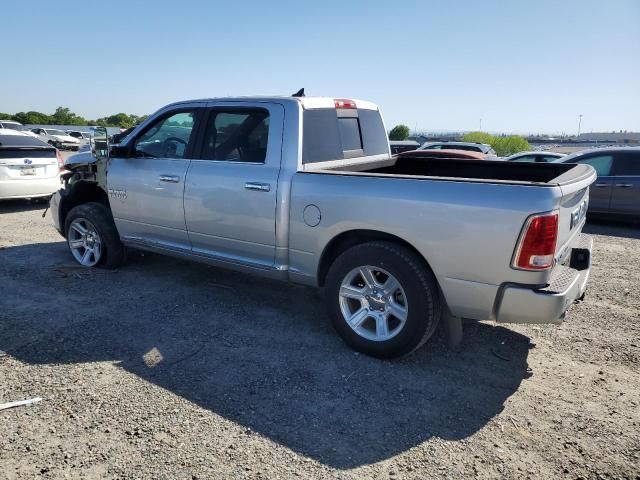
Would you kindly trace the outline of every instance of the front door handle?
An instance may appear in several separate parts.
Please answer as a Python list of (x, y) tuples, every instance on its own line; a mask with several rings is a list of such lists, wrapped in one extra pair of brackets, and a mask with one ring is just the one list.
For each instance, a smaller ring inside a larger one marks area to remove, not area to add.
[(615, 184), (616, 187), (625, 188), (631, 188), (632, 186), (632, 184), (624, 184), (620, 183), (622, 184)]
[(594, 186), (598, 188), (603, 188), (608, 187), (611, 185), (607, 183), (596, 183)]
[(175, 183), (179, 183), (180, 179), (180, 177), (175, 175), (163, 175), (165, 174), (159, 176), (160, 181), (165, 182)]
[(245, 185), (245, 189), (258, 191), (269, 192), (271, 187), (270, 184), (253, 182), (246, 182)]

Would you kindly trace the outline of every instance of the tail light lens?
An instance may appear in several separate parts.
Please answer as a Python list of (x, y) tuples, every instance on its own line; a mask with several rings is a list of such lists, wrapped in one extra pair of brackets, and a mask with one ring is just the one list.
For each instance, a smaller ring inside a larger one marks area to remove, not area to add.
[(56, 150), (56, 156), (58, 163), (59, 171), (61, 172), (65, 171), (64, 163), (64, 159), (63, 159), (61, 154), (59, 150), (57, 148)]
[(519, 240), (513, 265), (516, 268), (526, 270), (544, 270), (553, 267), (558, 233), (558, 211), (533, 216), (528, 219)]
[(335, 108), (346, 109), (353, 109), (357, 108), (356, 105), (355, 101), (347, 99), (334, 99), (334, 102)]

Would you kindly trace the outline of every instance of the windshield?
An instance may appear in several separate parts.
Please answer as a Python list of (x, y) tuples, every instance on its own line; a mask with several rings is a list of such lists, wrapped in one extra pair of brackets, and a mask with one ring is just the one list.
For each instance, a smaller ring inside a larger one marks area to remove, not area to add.
[(3, 128), (10, 129), (18, 131), (23, 131), (25, 130), (24, 126), (18, 123), (6, 122), (5, 122), (0, 123), (0, 124)]
[(64, 132), (60, 130), (52, 129), (48, 129), (46, 130), (47, 134), (52, 135), (62, 136), (66, 136), (68, 135)]

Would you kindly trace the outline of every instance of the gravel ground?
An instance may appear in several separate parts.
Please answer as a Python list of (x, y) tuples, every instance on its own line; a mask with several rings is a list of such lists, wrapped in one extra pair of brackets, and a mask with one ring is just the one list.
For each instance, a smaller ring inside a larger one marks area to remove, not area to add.
[(640, 478), (640, 228), (596, 224), (586, 227), (596, 238), (593, 274), (585, 302), (573, 306), (562, 326), (499, 326), (490, 322), (467, 322), (461, 353), (449, 352), (440, 336), (409, 358), (386, 362), (355, 354), (333, 333), (317, 291), (154, 255), (134, 253), (125, 267), (113, 272), (76, 268), (63, 241), (42, 215), (43, 204), (0, 203), (0, 402), (42, 397), (42, 403), (0, 411), (0, 477), (8, 479), (56, 478), (146, 478), (169, 479), (222, 478), (465, 478)]

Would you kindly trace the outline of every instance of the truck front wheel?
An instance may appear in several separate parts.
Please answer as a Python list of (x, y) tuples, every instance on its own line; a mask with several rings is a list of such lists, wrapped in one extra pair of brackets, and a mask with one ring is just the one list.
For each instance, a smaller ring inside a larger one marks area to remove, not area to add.
[(325, 299), (329, 313), (335, 328), (345, 342), (357, 351), (379, 358), (391, 358), (408, 354), (423, 345), (434, 333), (441, 315), (440, 311), (441, 305), (435, 278), (430, 270), (416, 254), (406, 247), (390, 242), (379, 241), (357, 245), (343, 252), (330, 267), (326, 280)]
[(98, 202), (90, 202), (73, 207), (65, 219), (65, 230), (68, 246), (75, 260), (81, 265), (87, 267), (102, 267), (108, 269), (116, 268), (124, 262), (125, 256), (125, 247), (121, 242), (111, 214), (108, 208)]

